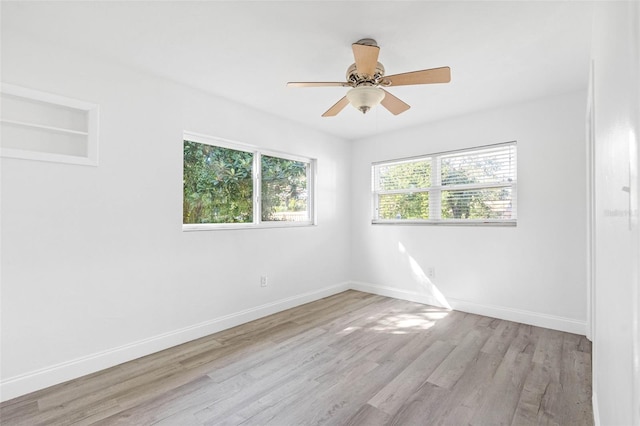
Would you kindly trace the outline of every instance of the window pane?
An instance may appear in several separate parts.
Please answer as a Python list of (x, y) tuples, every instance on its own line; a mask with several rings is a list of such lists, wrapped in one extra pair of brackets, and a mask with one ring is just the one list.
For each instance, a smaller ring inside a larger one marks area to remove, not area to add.
[(261, 156), (262, 176), (262, 205), (262, 221), (310, 221), (308, 198), (308, 183), (307, 179), (309, 167), (308, 163), (268, 156)]
[(406, 159), (400, 159), (372, 165), (372, 194), (374, 203), (373, 224), (378, 220), (389, 222), (413, 221), (428, 224), (438, 224), (468, 220), (471, 223), (477, 223), (515, 225), (517, 213), (516, 202), (517, 195), (516, 142), (508, 142), (494, 145), (428, 155)]
[(252, 153), (198, 143), (184, 140), (183, 189), (183, 223), (251, 223), (253, 219), (253, 188), (252, 171), (253, 157)]
[(512, 191), (510, 187), (504, 188), (492, 188), (472, 190), (454, 191), (442, 190), (441, 207), (441, 215), (442, 219), (512, 219)]
[(378, 166), (378, 173), (377, 190), (393, 190), (402, 189), (425, 188), (429, 187), (431, 183), (431, 163), (429, 158), (416, 161), (407, 162)]
[(451, 185), (487, 183), (503, 183), (515, 181), (516, 176), (515, 155), (515, 145), (503, 147), (484, 149), (466, 153), (443, 156), (441, 160), (441, 178), (443, 186)]
[(377, 218), (382, 219), (410, 220), (421, 219), (429, 219), (429, 194), (426, 192), (406, 194), (380, 194), (378, 200), (378, 213)]

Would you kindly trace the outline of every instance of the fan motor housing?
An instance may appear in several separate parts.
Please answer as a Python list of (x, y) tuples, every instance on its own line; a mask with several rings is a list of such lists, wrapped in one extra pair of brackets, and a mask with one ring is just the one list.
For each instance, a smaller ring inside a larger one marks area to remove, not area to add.
[(385, 72), (384, 66), (379, 62), (377, 62), (376, 68), (374, 76), (369, 76), (369, 77), (358, 74), (357, 71), (356, 64), (354, 63), (348, 67), (346, 74), (347, 81), (352, 83), (357, 86), (363, 83), (379, 84)]

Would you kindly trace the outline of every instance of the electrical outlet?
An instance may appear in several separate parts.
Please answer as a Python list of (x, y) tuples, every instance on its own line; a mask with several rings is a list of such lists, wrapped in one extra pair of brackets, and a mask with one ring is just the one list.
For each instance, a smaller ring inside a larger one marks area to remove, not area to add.
[(268, 283), (268, 277), (266, 275), (262, 275), (260, 279), (260, 283), (261, 287), (267, 287)]
[(433, 267), (428, 267), (427, 270), (427, 277), (430, 278), (435, 278), (435, 268)]

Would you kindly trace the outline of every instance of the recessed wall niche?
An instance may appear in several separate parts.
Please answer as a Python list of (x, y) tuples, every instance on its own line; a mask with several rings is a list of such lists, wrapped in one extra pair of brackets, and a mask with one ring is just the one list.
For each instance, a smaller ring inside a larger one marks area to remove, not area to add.
[(0, 93), (0, 153), (2, 157), (85, 165), (98, 166), (98, 105), (91, 103), (9, 84), (2, 83)]

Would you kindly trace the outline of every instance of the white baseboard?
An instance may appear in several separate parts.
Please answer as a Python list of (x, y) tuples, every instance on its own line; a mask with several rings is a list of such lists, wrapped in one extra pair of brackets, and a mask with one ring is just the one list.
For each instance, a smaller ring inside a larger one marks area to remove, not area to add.
[[(5, 401), (38, 390), (95, 372), (190, 341), (294, 307), (320, 299), (350, 289), (420, 303), (448, 308), (432, 296), (391, 287), (359, 282), (346, 282), (272, 302), (242, 311), (213, 319), (187, 327), (54, 365), (0, 381), (0, 401)], [(586, 322), (572, 319), (503, 307), (483, 304), (448, 298), (447, 301), (453, 309), (476, 314), (584, 335), (586, 331)], [(594, 416), (597, 406), (594, 398)]]
[(453, 309), (462, 311), (506, 320), (570, 333), (582, 335), (586, 335), (586, 321), (552, 315), (530, 311), (498, 306), (471, 302), (458, 299), (447, 298)]
[(354, 281), (351, 281), (349, 288), (351, 289), (373, 294), (424, 304), (446, 308), (450, 308), (448, 306), (444, 306), (433, 296), (418, 293), (387, 286)]
[(446, 298), (447, 303), (451, 306), (444, 306), (432, 296), (386, 286), (359, 282), (350, 282), (350, 288), (361, 291), (384, 296), (442, 307), (485, 316), (542, 327), (577, 334), (586, 335), (586, 321), (579, 320), (501, 306), (482, 304), (451, 298)]
[(288, 309), (348, 290), (349, 282), (335, 285), (272, 302), (242, 311), (213, 319), (187, 327), (75, 359), (9, 378), (0, 382), (0, 401), (4, 401), (38, 390), (95, 372), (181, 344), (242, 324)]

